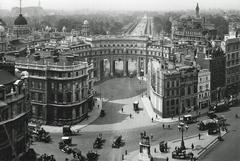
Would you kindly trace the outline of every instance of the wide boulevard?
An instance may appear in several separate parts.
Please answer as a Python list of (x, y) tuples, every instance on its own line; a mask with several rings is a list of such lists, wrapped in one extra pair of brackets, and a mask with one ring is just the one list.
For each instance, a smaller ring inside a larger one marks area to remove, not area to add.
[[(81, 130), (80, 134), (72, 137), (74, 146), (80, 149), (84, 155), (89, 151), (93, 149), (93, 143), (99, 133), (102, 133), (103, 137), (106, 141), (101, 149), (96, 150), (100, 154), (99, 161), (120, 161), (126, 149), (129, 153), (131, 151), (138, 150), (139, 144), (140, 132), (146, 131), (149, 135), (153, 134), (153, 139), (152, 144), (157, 144), (162, 140), (169, 140), (176, 139), (181, 137), (180, 133), (177, 128), (177, 123), (171, 123), (170, 128), (162, 129), (162, 123), (152, 122), (145, 109), (141, 101), (140, 102), (141, 93), (146, 90), (146, 85), (135, 78), (120, 78), (116, 79), (113, 79), (106, 81), (95, 87), (97, 91), (101, 91), (101, 96), (106, 100), (103, 104), (103, 108), (106, 112), (106, 116), (102, 118), (100, 117), (89, 125)], [(240, 141), (239, 142), (240, 119), (235, 119), (235, 113), (239, 112), (240, 107), (232, 107), (230, 110), (223, 113), (219, 113), (219, 115), (223, 115), (227, 118), (227, 122), (230, 126), (228, 127), (229, 133), (225, 137), (225, 141), (216, 145), (216, 148), (211, 149), (201, 158), (205, 161), (209, 160), (214, 161), (222, 160), (220, 161), (229, 160), (226, 158), (239, 158), (240, 153), (235, 152), (239, 149)], [(55, 133), (51, 135), (53, 142), (49, 144), (35, 142), (32, 146), (37, 152), (41, 154), (45, 153), (49, 154), (53, 154), (58, 161), (64, 161), (66, 157), (70, 159), (73, 157), (62, 152), (58, 148), (58, 143), (61, 139), (62, 135), (61, 133)], [(114, 136), (122, 135), (126, 145), (118, 149), (114, 149), (111, 147)], [(185, 137), (199, 133), (199, 131), (196, 124), (192, 124), (187, 132), (184, 133)], [(135, 101), (139, 101), (141, 110), (138, 114), (133, 111), (132, 103)], [(206, 116), (202, 116), (200, 120), (206, 119)], [(132, 118), (128, 117), (131, 112)], [(228, 153), (223, 153), (224, 151), (228, 151)], [(123, 113), (121, 110), (123, 107)]]

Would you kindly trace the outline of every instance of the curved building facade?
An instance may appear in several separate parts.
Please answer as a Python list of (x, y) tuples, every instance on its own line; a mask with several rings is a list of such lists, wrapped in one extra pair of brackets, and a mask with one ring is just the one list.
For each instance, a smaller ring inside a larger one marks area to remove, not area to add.
[(135, 61), (137, 65), (137, 75), (140, 75), (140, 71), (143, 71), (144, 75), (146, 75), (148, 66), (148, 62), (150, 58), (163, 59), (170, 59), (172, 52), (172, 45), (161, 45), (159, 44), (153, 45), (154, 43), (147, 38), (149, 37), (142, 36), (144, 37), (126, 36), (114, 36), (108, 35), (106, 36), (97, 36), (89, 38), (84, 38), (84, 40), (87, 45), (71, 47), (70, 52), (79, 59), (85, 60), (86, 58), (89, 62), (93, 62), (95, 71), (94, 74), (97, 80), (103, 79), (104, 67), (104, 60), (107, 59), (110, 65), (110, 76), (114, 76), (116, 74), (115, 63), (117, 61), (122, 61), (123, 65), (123, 76), (129, 75), (128, 65), (130, 61)]
[[(0, 109), (0, 137), (0, 161), (11, 161), (16, 160), (28, 149), (27, 126), (28, 119), (30, 110), (29, 96), (28, 91), (28, 85), (27, 78), (23, 76), (21, 79), (16, 77), (14, 74), (15, 67), (14, 69), (14, 63), (0, 62)], [(7, 67), (8, 71), (6, 69)]]
[(69, 124), (74, 124), (86, 118), (88, 114), (88, 112), (92, 110), (93, 104), (93, 97), (91, 89), (93, 83), (92, 78), (92, 74), (93, 66), (85, 62), (78, 61), (74, 61), (74, 57), (69, 56), (65, 57), (60, 56), (51, 58), (45, 58), (36, 56), (35, 59), (31, 57), (27, 59), (23, 59), (19, 58), (16, 63), (16, 68), (22, 71), (27, 70), (29, 73), (29, 85), (31, 97), (32, 107), (32, 119), (37, 120), (44, 124), (60, 125)]

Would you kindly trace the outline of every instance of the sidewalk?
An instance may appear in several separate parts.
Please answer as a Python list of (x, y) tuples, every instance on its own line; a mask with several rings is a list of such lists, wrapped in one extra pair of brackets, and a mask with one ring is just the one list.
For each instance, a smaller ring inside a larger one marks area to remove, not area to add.
[[(152, 118), (156, 121), (160, 122), (164, 122), (168, 123), (172, 122), (176, 122), (178, 121), (178, 117), (170, 118), (162, 118), (161, 116), (154, 112), (153, 107), (152, 109), (152, 105), (148, 97), (145, 96), (141, 98), (141, 99), (143, 103), (144, 107), (146, 110), (150, 118)], [(156, 117), (157, 114), (157, 119)]]
[[(194, 135), (186, 138), (184, 138), (184, 142), (187, 150), (186, 149), (186, 154), (190, 152), (194, 153), (194, 157), (199, 158), (205, 152), (210, 148), (215, 145), (218, 141), (218, 135), (208, 135), (206, 131), (205, 133), (201, 133), (201, 137), (199, 141), (198, 135)], [(165, 153), (160, 152), (158, 143), (157, 145), (155, 145), (151, 146), (151, 154), (153, 158), (157, 160), (166, 160), (167, 156), (169, 159), (169, 161), (178, 161), (182, 159), (173, 159), (172, 157), (172, 153), (175, 149), (175, 147), (179, 147), (181, 143), (181, 139), (176, 139), (178, 140), (167, 141), (169, 152)], [(129, 153), (128, 155), (124, 156), (125, 161), (138, 161), (139, 159), (139, 151), (140, 150)], [(221, 131), (221, 136), (223, 136), (227, 133), (225, 131)], [(194, 149), (191, 148), (192, 143), (194, 145)], [(154, 152), (155, 148), (157, 150)]]
[[(79, 123), (75, 125), (71, 126), (71, 130), (76, 131), (76, 132), (85, 127), (94, 121), (99, 117), (101, 109), (102, 109), (102, 103), (98, 97), (97, 100), (95, 104), (95, 106), (94, 106), (92, 111), (88, 113), (88, 119), (85, 119)], [(62, 126), (55, 126), (45, 125), (40, 126), (43, 127), (47, 132), (54, 133), (62, 133)], [(99, 104), (99, 109), (98, 107)]]

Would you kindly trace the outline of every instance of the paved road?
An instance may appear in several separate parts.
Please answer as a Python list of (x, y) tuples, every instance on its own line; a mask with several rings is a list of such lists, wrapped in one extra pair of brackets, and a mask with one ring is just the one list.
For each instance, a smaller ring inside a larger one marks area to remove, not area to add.
[(225, 137), (225, 141), (222, 142), (217, 144), (217, 145), (206, 153), (201, 160), (202, 161), (239, 161), (240, 159), (240, 119), (237, 119), (234, 117), (236, 113), (240, 114), (240, 107), (234, 107), (229, 111), (227, 112), (223, 115), (227, 116), (229, 124), (230, 122), (231, 124), (231, 126), (229, 126), (229, 132)]
[[(162, 129), (162, 124), (158, 123), (150, 123), (149, 118), (145, 120), (137, 120), (137, 124), (147, 124), (147, 127), (138, 127), (126, 130), (120, 130), (116, 128), (112, 125), (113, 128), (107, 131), (101, 131), (103, 137), (106, 141), (102, 149), (99, 149), (98, 152), (100, 155), (99, 161), (121, 161), (121, 156), (125, 150), (131, 151), (138, 150), (139, 146), (138, 144), (139, 140), (140, 132), (145, 131), (150, 134), (153, 134), (154, 137), (153, 144), (157, 144), (161, 140), (170, 140), (180, 138), (180, 134), (177, 128), (177, 124), (172, 124), (170, 129)], [(123, 126), (132, 126), (130, 123), (136, 119), (131, 120), (123, 114), (119, 113), (120, 109), (118, 106), (114, 105), (110, 102), (108, 102), (104, 105), (107, 111), (108, 109), (106, 118), (101, 118), (106, 120), (101, 122), (100, 118), (94, 122), (86, 128), (82, 130), (81, 135), (73, 136), (73, 143), (76, 145), (73, 147), (78, 147), (82, 151), (84, 155), (90, 150), (92, 149), (92, 145), (95, 139), (99, 132), (95, 132), (102, 129), (97, 128), (98, 126), (104, 128), (105, 124), (119, 124), (123, 123)], [(217, 145), (217, 148), (207, 155), (206, 154), (206, 158), (203, 158), (203, 161), (211, 160), (216, 161), (226, 158), (227, 156), (233, 158), (239, 158), (239, 153), (237, 153), (237, 147), (239, 147), (239, 125), (240, 119), (236, 120), (234, 117), (234, 113), (239, 112), (240, 114), (240, 108), (231, 108), (231, 110), (223, 113), (231, 125), (229, 126), (230, 132), (226, 137), (226, 141)], [(123, 99), (123, 100), (129, 97), (133, 97), (141, 92), (141, 91), (136, 80), (132, 79), (128, 79), (120, 79), (110, 80), (107, 82), (103, 82), (107, 84), (102, 86), (102, 95), (111, 98), (114, 102), (114, 100)], [(71, 158), (73, 157), (65, 154), (58, 149), (58, 143), (61, 137), (61, 134), (52, 134), (53, 143), (49, 144), (36, 143), (35, 142), (33, 146), (37, 152), (41, 154), (44, 153), (54, 154), (58, 161), (64, 161), (66, 157)], [(112, 149), (111, 146), (113, 138), (117, 135), (122, 135), (127, 144), (119, 149)], [(196, 124), (191, 124), (189, 130), (183, 135), (188, 136), (200, 133), (199, 132), (196, 127)], [(133, 117), (141, 117), (137, 115)], [(228, 153), (224, 153), (227, 149)], [(123, 102), (124, 105), (128, 102)], [(207, 119), (204, 117), (200, 119)], [(130, 83), (130, 86), (126, 85)], [(122, 84), (125, 83), (125, 86)], [(146, 114), (146, 118), (148, 117)]]

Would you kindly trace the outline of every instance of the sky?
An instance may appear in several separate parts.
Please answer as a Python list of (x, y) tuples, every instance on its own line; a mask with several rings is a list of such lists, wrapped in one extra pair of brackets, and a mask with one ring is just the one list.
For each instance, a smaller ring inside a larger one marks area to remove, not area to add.
[[(161, 11), (176, 10), (180, 10), (195, 9), (197, 1), (199, 3), (200, 9), (235, 9), (239, 9), (240, 5), (240, 0), (40, 0), (41, 6), (45, 9), (53, 9), (66, 10), (68, 11), (81, 9), (100, 10), (130, 10), (153, 11)], [(0, 9), (9, 9), (19, 6), (19, 0), (0, 0)], [(38, 6), (39, 0), (22, 0), (22, 7), (31, 6)]]

